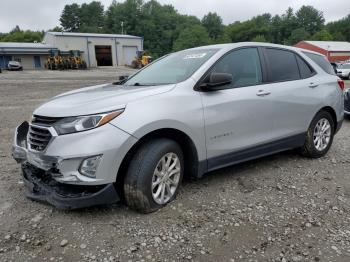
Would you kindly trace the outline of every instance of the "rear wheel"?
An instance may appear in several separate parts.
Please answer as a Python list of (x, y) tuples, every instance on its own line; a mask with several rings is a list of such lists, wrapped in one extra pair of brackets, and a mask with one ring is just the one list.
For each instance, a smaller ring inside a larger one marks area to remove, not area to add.
[(326, 111), (320, 111), (313, 119), (307, 132), (307, 135), (305, 143), (301, 150), (302, 155), (313, 158), (318, 158), (324, 156), (328, 151), (332, 144), (334, 135), (334, 121), (331, 115)]
[(144, 145), (137, 151), (132, 159), (125, 178), (124, 185), (124, 189), (125, 199), (129, 207), (143, 213), (148, 213), (153, 212), (161, 208), (173, 200), (176, 196), (182, 180), (184, 163), (182, 150), (176, 142), (168, 139), (158, 139), (153, 141), (149, 142)]

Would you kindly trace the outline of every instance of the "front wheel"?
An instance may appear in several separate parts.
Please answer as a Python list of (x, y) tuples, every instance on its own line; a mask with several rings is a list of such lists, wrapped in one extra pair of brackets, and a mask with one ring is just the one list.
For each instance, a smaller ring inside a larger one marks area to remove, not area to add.
[(307, 132), (307, 135), (305, 143), (301, 150), (302, 155), (313, 158), (318, 158), (323, 156), (327, 153), (330, 148), (332, 144), (335, 130), (334, 126), (334, 121), (331, 115), (326, 111), (320, 111), (313, 119)]
[(145, 213), (153, 212), (161, 208), (173, 200), (176, 196), (182, 180), (184, 167), (183, 153), (179, 145), (174, 141), (167, 139), (156, 139), (145, 144), (136, 152), (131, 161), (124, 182), (124, 189), (125, 199), (129, 207), (135, 210)]

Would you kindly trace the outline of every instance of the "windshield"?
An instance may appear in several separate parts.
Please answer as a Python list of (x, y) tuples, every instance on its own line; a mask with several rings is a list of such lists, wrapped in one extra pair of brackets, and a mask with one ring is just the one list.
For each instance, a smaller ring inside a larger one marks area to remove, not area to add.
[(219, 50), (217, 49), (199, 49), (195, 50), (186, 50), (170, 54), (154, 62), (144, 69), (137, 73), (129, 79), (123, 84), (127, 85), (148, 86), (154, 85), (173, 84), (181, 82), (187, 79), (207, 61), (211, 57)]

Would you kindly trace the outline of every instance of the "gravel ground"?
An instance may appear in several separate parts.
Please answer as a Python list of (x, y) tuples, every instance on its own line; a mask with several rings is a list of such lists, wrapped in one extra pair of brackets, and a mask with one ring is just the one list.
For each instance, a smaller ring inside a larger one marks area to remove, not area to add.
[(335, 138), (333, 146), (327, 156), (316, 160), (305, 159), (292, 152), (278, 154), (213, 172), (196, 181), (185, 181), (176, 200), (158, 212), (147, 215), (135, 213), (122, 204), (90, 208), (76, 211), (60, 211), (48, 205), (26, 200), (24, 186), (20, 176), (20, 168), (9, 155), (15, 126), (30, 117), (32, 111), (40, 104), (54, 95), (83, 86), (109, 82), (116, 79), (117, 74), (124, 74), (127, 68), (62, 72), (37, 71), (7, 72), (0, 74), (0, 249), (0, 261), (199, 261), (350, 261), (350, 121), (345, 121), (343, 127)]

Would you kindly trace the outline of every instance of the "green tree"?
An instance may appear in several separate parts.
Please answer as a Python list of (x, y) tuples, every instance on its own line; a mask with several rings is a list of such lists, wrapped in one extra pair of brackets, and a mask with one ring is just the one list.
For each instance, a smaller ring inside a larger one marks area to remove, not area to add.
[(160, 5), (156, 0), (151, 0), (143, 5), (142, 10), (142, 22), (140, 26), (140, 31), (144, 37), (144, 43), (145, 49), (151, 51), (152, 56), (157, 57), (161, 56), (169, 52), (172, 48), (175, 37), (176, 27), (178, 23), (178, 17), (179, 15), (172, 5)]
[(21, 32), (21, 30), (19, 26), (17, 25), (16, 24), (15, 28), (13, 28), (10, 32), (10, 33)]
[(310, 38), (310, 34), (303, 28), (299, 28), (294, 30), (293, 30), (290, 37), (289, 36), (288, 43), (291, 45), (293, 45), (299, 42), (304, 40), (308, 40)]
[(327, 30), (333, 35), (333, 39), (339, 41), (349, 41), (350, 43), (350, 14), (345, 17), (337, 21), (331, 22), (326, 25)]
[(84, 3), (81, 5), (79, 15), (80, 13), (80, 32), (102, 33), (104, 24), (105, 24), (104, 7), (100, 2), (94, 1), (88, 4)]
[(293, 30), (297, 29), (298, 27), (297, 19), (292, 8), (290, 6), (286, 11), (281, 17), (281, 24), (279, 25), (280, 33), (280, 43), (283, 44), (287, 44), (289, 39), (291, 35)]
[(48, 30), (48, 31), (55, 32), (63, 32), (63, 28), (58, 26), (56, 26), (53, 28)]
[(31, 31), (29, 30), (23, 31), (18, 28), (16, 26), (16, 30), (12, 30), (10, 33), (4, 34), (0, 37), (0, 41), (3, 42), (41, 42), (44, 34), (44, 32), (36, 31)]
[(208, 33), (204, 27), (200, 25), (195, 25), (185, 29), (181, 32), (179, 36), (174, 43), (173, 49), (176, 51), (183, 50), (183, 49), (195, 47), (209, 44), (211, 40)]
[(201, 21), (202, 24), (206, 29), (210, 37), (214, 40), (218, 39), (223, 33), (224, 31), (224, 26), (222, 22), (222, 18), (216, 13), (212, 13), (210, 12), (206, 15), (205, 15)]
[(304, 28), (306, 32), (307, 32), (311, 35), (312, 35), (319, 31), (323, 28), (325, 20), (322, 12), (318, 10), (311, 6), (302, 6), (296, 13), (296, 21), (297, 23), (299, 28)]
[(324, 41), (332, 41), (333, 39), (332, 35), (325, 29), (323, 29), (319, 31), (314, 34), (311, 38), (311, 40)]
[(113, 33), (122, 33), (126, 34), (137, 35), (141, 34), (141, 25), (143, 21), (142, 13), (143, 1), (141, 0), (127, 0), (123, 3), (119, 3), (114, 0), (109, 7), (106, 12), (106, 31)]
[(81, 13), (80, 6), (76, 3), (69, 5), (65, 5), (65, 6), (62, 12), (60, 19), (61, 26), (63, 27), (64, 31), (73, 32), (78, 32), (80, 28), (81, 24)]
[(265, 39), (264, 35), (258, 35), (256, 36), (250, 41), (255, 42), (267, 42), (266, 37)]

